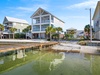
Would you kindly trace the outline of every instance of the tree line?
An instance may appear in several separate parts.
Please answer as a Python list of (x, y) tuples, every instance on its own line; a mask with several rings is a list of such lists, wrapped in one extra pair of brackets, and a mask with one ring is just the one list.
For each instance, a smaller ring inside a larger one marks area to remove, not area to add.
[[(49, 26), (45, 29), (46, 35), (46, 39), (49, 40), (56, 39), (54, 40), (59, 40), (60, 39), (60, 35), (63, 31), (64, 30), (60, 27), (55, 27)], [(90, 37), (90, 25), (89, 24), (84, 27), (85, 39), (89, 39)], [(73, 30), (72, 29), (69, 33), (65, 33), (64, 36), (67, 40), (68, 39), (73, 38), (73, 37), (76, 32)], [(31, 26), (29, 26), (21, 31), (25, 34), (27, 34), (29, 32), (31, 32)], [(0, 24), (0, 38), (2, 39), (4, 29), (4, 25)], [(17, 29), (12, 27), (8, 30), (10, 31), (8, 32), (13, 34), (13, 40), (15, 36), (14, 37), (16, 30), (17, 32)], [(92, 31), (94, 34), (94, 30), (92, 26)]]

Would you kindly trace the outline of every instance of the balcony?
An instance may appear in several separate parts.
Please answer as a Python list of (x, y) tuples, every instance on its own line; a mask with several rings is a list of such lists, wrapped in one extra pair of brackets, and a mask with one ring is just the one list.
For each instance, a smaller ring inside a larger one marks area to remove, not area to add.
[(5, 34), (7, 34), (11, 32), (7, 29), (6, 29), (2, 32)]
[[(50, 22), (50, 20), (43, 20), (42, 19), (41, 24), (49, 24)], [(39, 21), (35, 23), (33, 24), (35, 25), (40, 25), (40, 21)], [(51, 24), (52, 23), (55, 21), (51, 20)]]
[(7, 25), (7, 24), (4, 26), (8, 27), (12, 27), (14, 25), (11, 24)]
[[(33, 19), (33, 23), (34, 23), (34, 25), (40, 25), (40, 22), (41, 24), (49, 24), (50, 23), (50, 19), (49, 16), (44, 16), (44, 17), (41, 17), (41, 19), (40, 19), (40, 17), (37, 17)], [(51, 18), (51, 23), (53, 23), (54, 21), (53, 17)], [(40, 21), (41, 20), (41, 21)]]
[(50, 23), (50, 20), (42, 20), (41, 23)]
[(40, 25), (34, 25), (33, 27), (33, 31), (40, 31)]

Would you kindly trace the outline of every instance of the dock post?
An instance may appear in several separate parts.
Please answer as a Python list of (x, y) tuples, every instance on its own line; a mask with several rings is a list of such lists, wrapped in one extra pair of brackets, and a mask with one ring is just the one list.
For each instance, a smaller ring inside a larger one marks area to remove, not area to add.
[(42, 49), (42, 43), (39, 48), (40, 52)]

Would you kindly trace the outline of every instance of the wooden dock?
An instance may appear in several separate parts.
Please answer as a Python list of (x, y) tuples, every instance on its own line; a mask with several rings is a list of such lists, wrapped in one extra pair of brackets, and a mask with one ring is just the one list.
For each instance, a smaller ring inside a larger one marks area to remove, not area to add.
[(43, 49), (41, 48), (43, 48), (47, 47), (45, 48), (50, 47), (54, 45), (59, 43), (57, 42), (46, 42), (44, 43), (0, 43), (0, 53), (5, 52), (16, 50), (23, 50), (27, 48), (37, 48), (41, 50)]

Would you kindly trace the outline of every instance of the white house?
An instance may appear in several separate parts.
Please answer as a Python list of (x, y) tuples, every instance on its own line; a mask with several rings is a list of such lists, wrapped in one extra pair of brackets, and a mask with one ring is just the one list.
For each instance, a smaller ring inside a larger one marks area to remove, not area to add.
[(85, 37), (85, 35), (84, 30), (77, 30), (76, 33), (77, 38), (80, 39), (83, 37)]
[(25, 20), (11, 17), (6, 16), (4, 19), (3, 23), (5, 27), (5, 32), (9, 32), (9, 29), (12, 27), (17, 29), (17, 32), (15, 33), (21, 33), (23, 29), (27, 27), (28, 26), (29, 26), (28, 22)]
[(64, 22), (58, 18), (47, 11), (41, 8), (38, 8), (35, 13), (31, 16), (32, 22), (32, 34), (34, 38), (45, 38), (46, 37), (45, 33), (45, 29), (49, 26), (57, 27), (61, 27), (64, 26)]
[(84, 30), (78, 30), (74, 28), (70, 27), (72, 28), (67, 29), (66, 32), (68, 34), (72, 31), (76, 32), (74, 34), (74, 38), (81, 39), (82, 36), (83, 38), (84, 34)]
[(100, 1), (98, 1), (95, 11), (93, 17), (94, 28), (95, 34), (94, 33), (94, 38), (100, 40)]
[(72, 28), (67, 29), (66, 32), (68, 34), (71, 32), (69, 31), (74, 31), (75, 33), (74, 34), (74, 38), (78, 37), (77, 36), (76, 33), (77, 29), (70, 27)]

